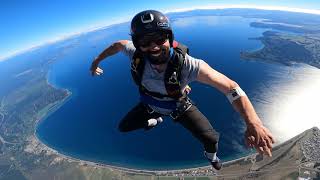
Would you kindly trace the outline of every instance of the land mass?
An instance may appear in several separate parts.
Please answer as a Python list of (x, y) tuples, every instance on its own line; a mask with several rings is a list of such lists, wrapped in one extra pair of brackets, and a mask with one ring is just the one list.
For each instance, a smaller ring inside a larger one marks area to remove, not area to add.
[(263, 33), (263, 37), (257, 38), (256, 39), (261, 41), (264, 46), (262, 49), (252, 52), (241, 52), (240, 55), (242, 59), (253, 60), (278, 63), (289, 66), (298, 63), (304, 63), (315, 67), (320, 68), (320, 35), (314, 34), (293, 34), (283, 33), (271, 31), (267, 31)]
[(183, 12), (170, 13), (168, 16), (174, 19), (197, 16), (238, 16), (246, 18), (254, 18), (254, 22), (250, 22), (250, 26), (256, 28), (269, 29), (269, 31), (264, 32), (263, 37), (255, 38), (251, 38), (254, 40), (260, 40), (264, 46), (262, 49), (252, 52), (248, 51), (244, 51), (240, 53), (241, 58), (247, 60), (252, 60), (278, 63), (289, 66), (298, 63), (304, 63), (315, 67), (320, 68), (320, 20), (319, 15), (313, 14), (289, 12), (283, 11), (269, 10), (245, 9), (229, 8), (231, 9), (197, 10), (187, 12)]

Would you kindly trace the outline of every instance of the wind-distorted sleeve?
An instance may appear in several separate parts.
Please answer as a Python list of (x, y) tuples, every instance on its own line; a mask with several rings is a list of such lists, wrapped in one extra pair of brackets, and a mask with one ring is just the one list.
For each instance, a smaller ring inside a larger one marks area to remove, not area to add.
[(132, 41), (129, 41), (125, 46), (122, 51), (125, 55), (127, 55), (131, 60), (136, 49), (133, 44)]
[(197, 59), (192, 57), (187, 54), (186, 53), (186, 58), (183, 65), (182, 72), (182, 84), (185, 85), (186, 85), (196, 80), (200, 70), (200, 65), (205, 62), (204, 61), (200, 59)]

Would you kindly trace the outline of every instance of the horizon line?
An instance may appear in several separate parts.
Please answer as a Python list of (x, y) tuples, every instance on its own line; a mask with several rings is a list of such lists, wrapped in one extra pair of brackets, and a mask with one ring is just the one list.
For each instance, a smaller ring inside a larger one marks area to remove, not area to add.
[[(274, 10), (290, 12), (303, 13), (309, 14), (320, 15), (320, 10), (314, 9), (296, 8), (281, 6), (270, 6), (248, 5), (210, 5), (208, 6), (197, 6), (190, 8), (180, 8), (166, 11), (162, 11), (166, 14), (171, 13), (185, 12), (197, 10), (208, 10), (229, 9), (249, 9), (270, 10)], [(17, 50), (10, 54), (2, 56), (0, 56), (0, 62), (5, 61), (10, 58), (18, 55), (24, 53), (37, 49), (43, 46), (59, 42), (67, 39), (87, 33), (96, 31), (102, 29), (107, 28), (111, 26), (123, 23), (128, 22), (127, 20), (119, 20), (116, 22), (111, 24), (97, 25), (91, 28), (78, 32), (70, 33), (66, 35), (60, 36), (36, 45), (29, 47), (23, 49)], [(124, 18), (119, 18), (122, 19)]]

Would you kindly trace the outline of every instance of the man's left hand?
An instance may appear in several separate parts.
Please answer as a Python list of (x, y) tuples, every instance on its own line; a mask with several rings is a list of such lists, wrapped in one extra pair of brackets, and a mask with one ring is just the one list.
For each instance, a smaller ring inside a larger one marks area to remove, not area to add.
[(272, 155), (272, 144), (275, 142), (273, 137), (269, 130), (261, 124), (259, 123), (255, 124), (251, 124), (247, 125), (247, 129), (245, 133), (245, 137), (246, 143), (249, 147), (253, 148), (254, 147), (259, 153), (263, 155), (264, 154), (269, 156), (270, 158)]

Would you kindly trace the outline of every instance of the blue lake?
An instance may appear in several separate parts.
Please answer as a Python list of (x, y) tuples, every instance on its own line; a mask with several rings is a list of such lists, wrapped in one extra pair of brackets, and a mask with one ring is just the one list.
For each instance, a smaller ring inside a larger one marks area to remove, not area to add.
[[(79, 36), (61, 43), (61, 47), (67, 46), (64, 52), (52, 66), (48, 75), (49, 82), (56, 87), (69, 89), (73, 94), (64, 105), (41, 122), (37, 128), (37, 135), (44, 143), (64, 154), (83, 159), (118, 166), (141, 169), (173, 169), (209, 165), (203, 156), (203, 149), (200, 143), (187, 131), (181, 126), (168, 118), (159, 126), (149, 131), (140, 130), (128, 133), (121, 133), (117, 131), (118, 124), (123, 116), (138, 102), (138, 90), (131, 79), (129, 59), (121, 53), (109, 58), (102, 62), (101, 66), (104, 70), (104, 75), (100, 77), (91, 77), (89, 70), (93, 58), (114, 41), (129, 38), (129, 22)], [(299, 65), (288, 67), (276, 64), (248, 61), (240, 59), (240, 51), (255, 50), (263, 47), (260, 41), (248, 39), (262, 36), (265, 29), (252, 28), (249, 24), (255, 19), (246, 19), (239, 17), (203, 16), (174, 19), (172, 21), (176, 40), (185, 44), (189, 47), (191, 56), (204, 60), (214, 68), (239, 83), (249, 96), (262, 120), (269, 128), (275, 132), (275, 136), (282, 141), (287, 139), (294, 134), (283, 134), (277, 125), (277, 115), (270, 117), (271, 111), (274, 115), (274, 105), (281, 102), (270, 98), (286, 93), (290, 87), (306, 78), (320, 77), (319, 70), (309, 66)], [(191, 98), (195, 101), (199, 108), (208, 118), (217, 131), (221, 133), (218, 156), (225, 160), (233, 159), (252, 152), (244, 146), (243, 135), (245, 125), (238, 115), (232, 108), (225, 96), (211, 87), (195, 82), (191, 85), (192, 89)], [(266, 93), (262, 91), (267, 85), (271, 90)], [(302, 131), (298, 129), (294, 133)]]

